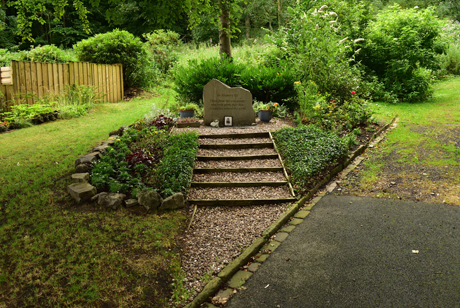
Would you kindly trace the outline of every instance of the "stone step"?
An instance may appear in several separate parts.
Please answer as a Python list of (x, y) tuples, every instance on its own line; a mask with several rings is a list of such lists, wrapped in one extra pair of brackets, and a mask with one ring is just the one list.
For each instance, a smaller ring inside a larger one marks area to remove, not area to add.
[(225, 138), (270, 138), (270, 136), (268, 132), (258, 132), (254, 133), (243, 133), (237, 134), (239, 133), (228, 134), (208, 135), (200, 135), (199, 138), (210, 138), (214, 139)]
[(233, 144), (201, 144), (200, 143), (199, 148), (204, 149), (237, 149), (258, 148), (274, 148), (274, 146), (272, 142), (264, 142), (262, 143), (253, 143)]
[(188, 201), (192, 204), (202, 206), (247, 206), (256, 205), (275, 204), (295, 202), (298, 199), (294, 198), (275, 198), (271, 199), (219, 199), (221, 200), (215, 199), (189, 199)]
[(193, 171), (194, 174), (202, 173), (223, 172), (272, 172), (283, 171), (285, 170), (281, 167), (254, 167), (250, 168), (195, 168)]
[(274, 187), (287, 185), (289, 183), (286, 181), (278, 181), (274, 182), (263, 181), (259, 182), (193, 182), (191, 183), (191, 187), (254, 187), (269, 186)]
[(201, 161), (225, 160), (243, 160), (264, 159), (276, 159), (278, 158), (278, 154), (262, 154), (258, 155), (251, 155), (231, 156), (201, 156), (203, 155), (196, 156), (196, 160)]

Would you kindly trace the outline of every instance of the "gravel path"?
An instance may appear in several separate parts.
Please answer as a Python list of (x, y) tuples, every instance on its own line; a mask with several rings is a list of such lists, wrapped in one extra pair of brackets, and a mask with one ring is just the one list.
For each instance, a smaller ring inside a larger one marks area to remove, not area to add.
[(251, 199), (286, 198), (291, 198), (292, 196), (288, 187), (272, 187), (264, 186), (262, 187), (227, 187), (205, 188), (195, 187), (190, 189), (188, 197), (190, 199)]
[[(282, 204), (272, 205), (268, 204), (260, 206), (232, 207), (198, 207), (190, 228), (183, 237), (182, 269), (186, 274), (184, 281), (184, 287), (193, 294), (189, 301), (206, 286), (205, 274), (208, 280), (213, 278), (219, 273), (223, 266), (229, 263), (273, 222), (285, 211), (289, 204)], [(214, 188), (191, 188), (188, 195), (189, 199), (201, 198), (222, 199), (251, 199), (288, 198), (292, 197), (288, 187), (244, 187), (234, 188), (230, 187)], [(223, 172), (221, 173), (199, 174), (193, 175), (193, 181), (200, 182), (222, 182), (285, 181), (283, 172), (263, 172), (233, 173)], [(201, 135), (263, 132), (272, 131), (287, 126), (294, 126), (291, 120), (276, 120), (272, 119), (269, 124), (256, 121), (257, 125), (243, 128), (213, 128), (209, 127), (173, 129), (176, 133), (182, 131), (198, 131)], [(259, 159), (257, 160), (215, 161), (196, 161), (195, 167), (199, 168), (262, 167), (282, 167), (278, 159)], [(269, 148), (260, 149), (199, 149), (197, 155), (204, 156), (236, 156), (249, 155), (276, 154), (276, 150)], [(218, 139), (212, 139), (200, 138), (201, 144), (271, 142), (270, 138)], [(195, 207), (188, 208), (190, 218)]]
[(229, 161), (225, 160), (221, 161), (195, 161), (195, 168), (239, 168), (262, 167), (283, 167), (279, 159), (255, 159), (253, 160), (237, 160), (233, 161), (233, 160)]
[(249, 182), (272, 181), (284, 181), (286, 180), (283, 172), (259, 172), (237, 173), (224, 172), (220, 173), (196, 174), (193, 175), (192, 181), (197, 182)]
[(240, 144), (259, 143), (270, 143), (273, 141), (269, 138), (234, 138), (236, 139), (228, 138), (200, 138), (199, 140), (200, 144), (208, 145), (213, 144)]

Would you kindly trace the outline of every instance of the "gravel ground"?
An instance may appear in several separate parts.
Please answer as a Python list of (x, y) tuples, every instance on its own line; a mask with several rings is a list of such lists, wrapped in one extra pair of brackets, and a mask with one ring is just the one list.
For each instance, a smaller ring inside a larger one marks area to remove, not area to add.
[(229, 161), (225, 160), (221, 161), (195, 161), (195, 168), (236, 168), (261, 167), (283, 167), (279, 159), (255, 159), (253, 160), (243, 160)]
[(277, 187), (270, 187), (264, 186), (262, 187), (226, 187), (206, 188), (194, 187), (190, 189), (188, 196), (189, 199), (256, 199), (279, 198), (291, 198), (292, 196), (288, 187), (287, 186)]
[(200, 138), (199, 141), (200, 144), (208, 145), (211, 144), (240, 144), (259, 143), (272, 143), (272, 140), (269, 138), (234, 138), (236, 139), (228, 138)]
[(235, 156), (252, 155), (275, 154), (276, 154), (276, 151), (272, 148), (256, 148), (252, 149), (250, 148), (248, 149), (230, 149), (226, 150), (226, 149), (222, 150), (216, 149), (199, 149), (197, 155), (202, 156)]
[(285, 177), (283, 172), (259, 172), (237, 173), (224, 172), (220, 173), (196, 174), (193, 175), (192, 181), (197, 182), (248, 182), (271, 181), (285, 181)]
[[(224, 266), (230, 262), (257, 237), (288, 208), (289, 204), (270, 205), (239, 207), (198, 207), (189, 230), (185, 234), (181, 241), (183, 249), (182, 257), (182, 269), (186, 274), (184, 281), (185, 288), (193, 294), (189, 300), (191, 301), (197, 293), (201, 291), (208, 281), (216, 276)], [(188, 198), (235, 199), (239, 198), (258, 199), (291, 197), (289, 187), (213, 188), (191, 188)], [(281, 181), (285, 180), (283, 172), (266, 172), (232, 173), (222, 172), (224, 173), (199, 174), (193, 175), (193, 181), (209, 182), (216, 181), (222, 182), (261, 181)], [(201, 134), (221, 134), (263, 132), (276, 130), (282, 127), (294, 126), (291, 120), (284, 120), (273, 119), (268, 123), (263, 123), (257, 120), (255, 126), (240, 128), (214, 128), (208, 127), (173, 129), (177, 133), (183, 131), (197, 131)], [(264, 148), (260, 149), (243, 149), (235, 150), (199, 149), (198, 155), (205, 156), (236, 156), (245, 155), (276, 154), (275, 149)], [(213, 160), (212, 164), (230, 164), (228, 167), (249, 163), (244, 161), (217, 162)], [(216, 139), (212, 140), (202, 138), (199, 142), (209, 142), (216, 143)], [(260, 161), (252, 161), (252, 164), (247, 166), (260, 166)], [(256, 142), (248, 139), (241, 139), (243, 143)], [(188, 211), (191, 218), (194, 207), (189, 207)], [(196, 161), (197, 168), (203, 162)], [(257, 138), (259, 142), (267, 138)], [(276, 165), (280, 166), (279, 160)], [(265, 162), (272, 160), (261, 160)]]
[[(190, 291), (195, 294), (201, 291), (206, 284), (203, 280), (204, 275), (212, 273), (211, 279), (215, 277), (225, 265), (232, 261), (243, 249), (251, 244), (254, 238), (261, 236), (261, 233), (287, 209), (290, 204), (280, 204), (276, 205), (271, 205), (240, 207), (198, 207), (192, 224), (189, 230), (185, 233), (182, 258), (182, 269), (186, 272), (186, 276), (184, 285)], [(191, 216), (194, 208), (190, 207), (189, 210)]]

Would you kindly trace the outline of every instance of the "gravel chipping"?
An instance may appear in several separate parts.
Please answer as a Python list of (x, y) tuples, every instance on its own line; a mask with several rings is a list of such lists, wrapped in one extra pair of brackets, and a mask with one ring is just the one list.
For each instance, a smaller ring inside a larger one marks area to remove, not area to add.
[(236, 139), (228, 138), (199, 138), (199, 143), (204, 145), (225, 144), (239, 144), (260, 143), (272, 143), (272, 140), (269, 138), (234, 138)]
[(197, 182), (245, 182), (276, 181), (284, 181), (286, 180), (283, 172), (253, 172), (241, 173), (225, 172), (220, 173), (196, 174), (193, 175), (192, 181)]
[(261, 167), (283, 167), (279, 159), (255, 159), (253, 160), (243, 160), (229, 161), (225, 160), (219, 161), (195, 161), (195, 168), (238, 168)]
[[(182, 259), (182, 269), (186, 272), (186, 276), (184, 280), (184, 286), (193, 293), (201, 291), (206, 284), (201, 277), (212, 272), (213, 279), (219, 273), (224, 266), (232, 261), (245, 248), (250, 245), (255, 238), (261, 236), (261, 233), (283, 213), (289, 206), (289, 204), (278, 204), (276, 205), (250, 206), (244, 207), (198, 207), (192, 224), (189, 230), (185, 232)], [(191, 217), (194, 207), (189, 207), (189, 216)]]
[(264, 186), (262, 187), (224, 187), (206, 188), (194, 187), (190, 189), (188, 196), (189, 199), (258, 199), (287, 198), (291, 198), (292, 196), (288, 187), (289, 186), (274, 187), (270, 187)]
[(277, 154), (277, 152), (272, 148), (249, 148), (247, 149), (225, 149), (221, 150), (217, 149), (199, 149), (197, 153), (197, 155), (202, 156), (233, 156), (254, 155)]

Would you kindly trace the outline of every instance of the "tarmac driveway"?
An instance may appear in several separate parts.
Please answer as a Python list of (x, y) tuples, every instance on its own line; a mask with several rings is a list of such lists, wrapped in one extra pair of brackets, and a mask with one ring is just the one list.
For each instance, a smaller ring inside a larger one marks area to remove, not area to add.
[(247, 289), (239, 291), (229, 302), (227, 306), (232, 308), (261, 307), (452, 307), (460, 307), (460, 207), (444, 205), (350, 196), (327, 195), (313, 208), (310, 214), (271, 255), (244, 285)]

